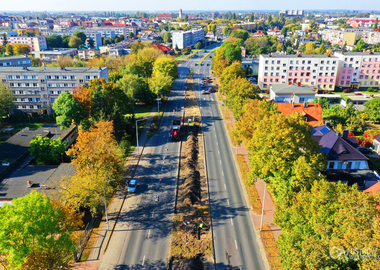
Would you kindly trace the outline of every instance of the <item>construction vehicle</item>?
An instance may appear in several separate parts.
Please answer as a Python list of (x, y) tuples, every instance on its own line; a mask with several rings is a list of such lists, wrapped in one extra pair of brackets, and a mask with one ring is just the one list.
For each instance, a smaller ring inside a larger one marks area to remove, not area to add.
[(181, 120), (174, 120), (172, 121), (171, 132), (171, 139), (174, 140), (180, 140), (181, 123)]

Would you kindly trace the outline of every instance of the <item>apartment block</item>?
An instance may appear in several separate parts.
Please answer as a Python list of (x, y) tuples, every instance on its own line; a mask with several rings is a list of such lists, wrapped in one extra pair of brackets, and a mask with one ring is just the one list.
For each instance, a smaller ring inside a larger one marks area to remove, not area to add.
[(0, 67), (0, 80), (11, 88), (14, 99), (15, 108), (13, 113), (53, 113), (52, 105), (61, 93), (66, 92), (72, 92), (74, 88), (96, 78), (103, 78), (108, 81), (108, 72), (106, 67), (93, 68), (81, 67)]
[(324, 29), (322, 32), (322, 39), (325, 40), (329, 41), (332, 45), (337, 45), (342, 46), (346, 43), (347, 46), (354, 46), (355, 44), (357, 32), (350, 32), (339, 30), (328, 29)]
[(100, 50), (98, 49), (80, 49), (82, 50), (78, 50), (78, 57), (82, 59), (92, 59), (94, 56), (99, 55), (100, 55)]
[(344, 53), (335, 53), (334, 56), (337, 57), (340, 61), (337, 78), (337, 87), (344, 87), (363, 88), (368, 87), (379, 88), (380, 78), (380, 52), (346, 52)]
[(270, 89), (270, 86), (276, 84), (285, 84), (299, 82), (303, 85), (308, 85), (316, 89), (327, 90), (333, 91), (335, 87), (339, 63), (339, 57), (328, 55), (274, 55), (268, 54), (270, 55), (260, 55), (259, 61), (258, 84), (261, 90), (265, 91)]
[[(15, 44), (26, 44), (28, 45), (30, 50), (33, 51), (42, 51), (47, 49), (46, 37), (44, 36), (33, 37), (21, 36), (7, 36), (7, 40), (8, 44), (14, 45)], [(0, 36), (0, 43), (3, 44), (4, 40), (4, 36)]]
[(203, 42), (204, 40), (204, 30), (202, 29), (192, 29), (194, 30), (186, 31), (176, 31), (172, 33), (172, 40), (173, 42), (172, 45), (174, 49), (176, 46), (180, 49), (193, 46), (198, 42)]
[(27, 56), (10, 56), (8, 57), (0, 57), (0, 67), (31, 67), (32, 65), (31, 58)]

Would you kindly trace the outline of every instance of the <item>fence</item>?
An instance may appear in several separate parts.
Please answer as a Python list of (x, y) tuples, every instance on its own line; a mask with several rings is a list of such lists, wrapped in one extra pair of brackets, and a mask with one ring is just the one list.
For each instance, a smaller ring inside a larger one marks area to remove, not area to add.
[(93, 229), (96, 221), (98, 219), (99, 215), (96, 215), (98, 216), (92, 218), (90, 222), (88, 223), (87, 224), (81, 237), (75, 251), (74, 252), (74, 256), (75, 262), (81, 261), (80, 260), (81, 256)]

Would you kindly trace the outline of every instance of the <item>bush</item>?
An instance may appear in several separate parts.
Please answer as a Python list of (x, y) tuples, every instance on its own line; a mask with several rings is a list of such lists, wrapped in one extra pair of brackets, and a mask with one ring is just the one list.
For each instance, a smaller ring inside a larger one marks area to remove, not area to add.
[(351, 89), (349, 88), (347, 88), (343, 90), (343, 93), (350, 93), (351, 91)]
[(369, 148), (373, 146), (372, 144), (372, 140), (368, 138), (362, 137), (358, 137), (360, 136), (356, 137), (357, 142), (359, 146), (363, 146), (367, 148)]
[(372, 89), (374, 88), (370, 87), (366, 90), (369, 92), (378, 92), (378, 90), (376, 89)]

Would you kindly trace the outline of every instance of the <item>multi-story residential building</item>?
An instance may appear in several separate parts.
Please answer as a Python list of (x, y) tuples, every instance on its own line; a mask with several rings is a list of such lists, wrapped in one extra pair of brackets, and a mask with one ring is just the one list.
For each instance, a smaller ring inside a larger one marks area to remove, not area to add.
[(380, 32), (378, 31), (366, 31), (361, 33), (361, 38), (366, 44), (372, 45), (376, 44), (380, 42)]
[(337, 45), (342, 46), (345, 44), (348, 46), (354, 46), (355, 44), (357, 32), (349, 32), (341, 30), (325, 29), (322, 32), (322, 39), (325, 40), (329, 41), (332, 45)]
[(96, 28), (93, 29), (98, 30), (103, 30), (105, 31), (110, 30), (114, 31), (116, 36), (118, 36), (123, 35), (125, 40), (127, 39), (129, 32), (132, 32), (135, 37), (137, 33), (136, 29), (136, 26), (128, 26), (122, 25), (124, 26), (111, 25), (113, 26), (107, 26)]
[(282, 16), (287, 17), (304, 17), (306, 14), (307, 13), (303, 10), (281, 10), (279, 13), (280, 17), (282, 14)]
[(194, 30), (186, 31), (176, 31), (172, 33), (172, 45), (174, 49), (176, 46), (180, 49), (193, 46), (198, 42), (203, 42), (204, 40), (204, 30), (202, 29), (192, 29)]
[(290, 82), (299, 82), (303, 85), (308, 85), (317, 89), (328, 90), (332, 91), (335, 87), (339, 63), (339, 58), (334, 56), (326, 55), (276, 55), (260, 55), (259, 62), (258, 83), (261, 90), (269, 90), (271, 85), (278, 84), (286, 84)]
[(13, 29), (13, 31), (17, 31), (17, 35), (20, 36), (24, 36), (26, 32), (31, 32), (35, 34), (35, 36), (39, 36), (40, 34), (40, 30), (38, 28), (28, 27), (27, 28), (15, 29)]
[[(21, 36), (7, 36), (7, 40), (8, 44), (14, 45), (15, 44), (26, 44), (28, 45), (30, 50), (33, 51), (42, 51), (47, 49), (46, 37), (44, 36), (33, 37)], [(0, 43), (3, 44), (4, 38), (3, 36), (0, 36)]]
[(380, 81), (380, 53), (376, 52), (347, 52), (343, 53), (336, 53), (333, 55), (340, 60), (340, 64), (338, 69), (337, 78), (337, 86), (342, 87), (351, 87), (356, 88), (369, 87), (378, 88)]
[(251, 31), (255, 29), (258, 24), (258, 22), (247, 22), (249, 23), (236, 24), (232, 25), (235, 27), (246, 30), (247, 31)]
[(53, 113), (52, 104), (62, 92), (72, 92), (74, 88), (81, 84), (87, 83), (91, 80), (97, 78), (103, 78), (108, 80), (108, 72), (106, 67), (95, 68), (79, 67), (5, 67), (0, 67), (0, 78), (2, 82), (10, 87), (14, 96), (15, 113), (31, 113), (35, 112), (40, 113)]
[(18, 66), (25, 67), (31, 67), (32, 65), (31, 58), (27, 56), (10, 56), (8, 57), (1, 57), (0, 60), (0, 67), (20, 67)]

